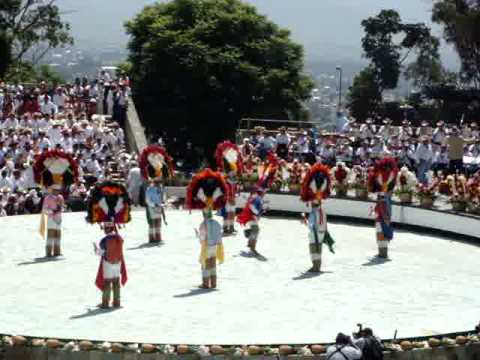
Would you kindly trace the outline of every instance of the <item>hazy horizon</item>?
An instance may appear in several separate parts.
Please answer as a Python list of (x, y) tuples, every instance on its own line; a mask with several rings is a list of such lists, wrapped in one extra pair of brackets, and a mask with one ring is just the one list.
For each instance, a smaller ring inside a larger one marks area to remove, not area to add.
[[(381, 9), (390, 8), (396, 9), (400, 13), (403, 20), (410, 22), (425, 22), (431, 25), (431, 0), (405, 0), (401, 2), (394, 0), (253, 0), (243, 0), (258, 7), (259, 12), (267, 16), (273, 21), (290, 30), (294, 40), (304, 45), (308, 61), (328, 61), (337, 62), (346, 61), (357, 62), (361, 61), (361, 38), (363, 34), (360, 23), (364, 18), (377, 14)], [(99, 0), (57, 0), (61, 10), (67, 12), (64, 16), (72, 25), (72, 33), (79, 48), (98, 48), (106, 46), (118, 46), (125, 49), (128, 39), (123, 26), (124, 22), (135, 16), (144, 6), (154, 3), (154, 0), (102, 0), (100, 4)], [(450, 47), (443, 46), (442, 54), (446, 63), (450, 66), (455, 65), (456, 57), (454, 51)], [(441, 30), (434, 25), (434, 33), (440, 36)]]

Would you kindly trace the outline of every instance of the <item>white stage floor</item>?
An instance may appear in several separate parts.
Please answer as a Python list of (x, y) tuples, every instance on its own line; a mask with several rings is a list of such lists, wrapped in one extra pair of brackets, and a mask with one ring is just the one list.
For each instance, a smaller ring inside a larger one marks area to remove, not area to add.
[(381, 264), (369, 261), (376, 252), (373, 227), (331, 224), (329, 230), (337, 242), (336, 254), (332, 255), (324, 248), (324, 273), (315, 277), (301, 275), (310, 266), (307, 243), (307, 228), (296, 219), (262, 219), (258, 249), (268, 258), (266, 262), (245, 256), (245, 241), (241, 232), (235, 237), (225, 238), (226, 262), (219, 269), (219, 290), (205, 293), (195, 288), (200, 283), (199, 246), (193, 229), (200, 222), (200, 214), (172, 210), (167, 213), (169, 224), (164, 231), (165, 245), (158, 247), (143, 247), (147, 236), (147, 226), (143, 212), (134, 212), (133, 221), (122, 232), (126, 241), (125, 252), (130, 281), (122, 291), (122, 308), (115, 311), (103, 311), (96, 308), (101, 296), (93, 284), (99, 260), (93, 253), (92, 242), (103, 236), (99, 228), (85, 223), (83, 214), (67, 214), (64, 219), (63, 260), (44, 262), (44, 244), (36, 235), (40, 216), (1, 218), (0, 267), (1, 280), (0, 311), (0, 333), (19, 334), (34, 336), (140, 342), (204, 344), (271, 344), (332, 342), (338, 331), (351, 332), (359, 322), (372, 327), (382, 338), (391, 338), (397, 328), (399, 337), (427, 335), (472, 329), (480, 317), (478, 308), (480, 273), (478, 266), (480, 246), (398, 231), (390, 249), (392, 261)]

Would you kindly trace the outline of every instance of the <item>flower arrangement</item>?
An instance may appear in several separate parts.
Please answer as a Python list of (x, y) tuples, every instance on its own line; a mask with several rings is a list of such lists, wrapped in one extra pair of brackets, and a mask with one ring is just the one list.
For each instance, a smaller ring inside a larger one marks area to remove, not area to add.
[(348, 181), (350, 170), (343, 162), (338, 162), (336, 166), (332, 170), (335, 191), (337, 196), (341, 197), (345, 197), (347, 193), (348, 189)]
[(435, 199), (436, 197), (436, 192), (438, 187), (438, 183), (437, 181), (433, 181), (433, 182), (426, 184), (418, 183), (416, 187), (416, 191), (415, 194), (418, 199), (419, 199), (420, 203), (421, 206), (426, 207), (432, 207)]
[(355, 191), (355, 196), (360, 199), (364, 199), (368, 198), (368, 188), (367, 183), (368, 175), (368, 171), (366, 167), (357, 165), (352, 168), (350, 175), (350, 180), (351, 186)]
[(467, 181), (466, 185), (467, 197), (468, 199), (467, 210), (472, 213), (476, 214), (480, 214), (480, 171), (476, 173)]
[(467, 181), (464, 175), (455, 174), (447, 176), (446, 180), (449, 187), (449, 192), (450, 194), (449, 201), (452, 205), (453, 211), (465, 211), (467, 206), (468, 199), (467, 194)]
[(417, 179), (414, 173), (410, 171), (407, 167), (403, 166), (400, 170), (397, 176), (396, 182), (395, 193), (399, 198), (401, 203), (411, 203), (415, 188), (417, 184)]
[(302, 181), (302, 176), (303, 170), (302, 165), (296, 158), (290, 168), (289, 186), (289, 190), (294, 193), (298, 193), (300, 190), (301, 185)]

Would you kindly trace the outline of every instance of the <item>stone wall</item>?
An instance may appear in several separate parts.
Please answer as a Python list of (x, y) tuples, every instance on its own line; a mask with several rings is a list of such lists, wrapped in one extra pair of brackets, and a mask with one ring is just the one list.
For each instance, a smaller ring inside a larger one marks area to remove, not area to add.
[[(211, 360), (236, 359), (241, 358), (247, 360), (277, 360), (282, 359), (303, 360), (326, 360), (325, 347), (317, 345), (301, 349), (307, 349), (307, 354), (298, 352), (298, 348), (290, 346), (281, 346), (273, 354), (257, 353), (260, 347), (255, 346), (245, 347), (239, 352), (239, 348), (224, 348), (219, 346), (201, 347), (201, 351), (194, 352), (188, 351), (188, 347), (183, 345), (172, 347), (169, 352), (165, 352), (165, 346), (161, 347), (145, 344), (140, 346), (134, 345), (127, 346), (119, 344), (113, 344), (109, 347), (96, 346), (89, 350), (80, 350), (77, 346), (52, 348), (46, 345), (37, 346), (17, 345), (7, 345), (0, 346), (0, 360), (68, 360), (72, 359), (79, 360), (98, 360), (102, 359), (111, 360), (167, 360), (193, 360), (200, 359)], [(384, 353), (384, 360), (477, 360), (480, 355), (480, 342), (469, 342), (462, 345), (456, 344), (454, 340), (452, 345), (441, 345), (437, 347), (417, 348), (410, 350), (389, 351)]]
[(128, 145), (131, 152), (138, 152), (144, 149), (148, 144), (147, 138), (146, 137), (145, 130), (140, 121), (134, 102), (132, 98), (129, 98), (129, 104), (127, 114), (127, 119), (125, 125), (125, 134)]

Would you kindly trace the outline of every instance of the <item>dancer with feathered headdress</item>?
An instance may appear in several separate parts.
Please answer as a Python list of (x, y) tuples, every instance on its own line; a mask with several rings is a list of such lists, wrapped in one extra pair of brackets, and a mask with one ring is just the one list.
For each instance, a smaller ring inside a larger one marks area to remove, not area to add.
[(58, 150), (51, 150), (43, 153), (36, 158), (33, 167), (35, 181), (48, 193), (43, 199), (40, 232), (41, 239), (46, 239), (46, 257), (61, 256), (62, 214), (64, 204), (63, 191), (78, 180), (78, 165), (70, 155)]
[(197, 209), (202, 210), (203, 220), (199, 228), (196, 232), (201, 244), (201, 250), (200, 259), (202, 274), (202, 283), (200, 287), (206, 289), (213, 289), (217, 287), (217, 272), (216, 267), (217, 261), (222, 264), (224, 260), (224, 252), (222, 240), (222, 227), (219, 222), (214, 219), (212, 215), (212, 211), (221, 209), (225, 204), (227, 197), (227, 185), (223, 176), (219, 172), (215, 172), (210, 169), (206, 169), (196, 174), (192, 179), (187, 189), (186, 202), (186, 208), (193, 210)]
[(248, 240), (248, 246), (251, 252), (256, 256), (261, 256), (256, 249), (259, 232), (260, 232), (259, 221), (262, 215), (265, 211), (264, 195), (275, 179), (279, 166), (279, 161), (275, 154), (271, 153), (267, 153), (267, 160), (262, 166), (262, 171), (259, 171), (260, 178), (250, 195), (245, 206), (240, 214), (238, 215), (237, 220), (242, 226), (246, 226), (246, 230), (244, 232), (245, 236)]
[(131, 219), (130, 211), (131, 207), (131, 203), (127, 189), (122, 185), (111, 181), (107, 181), (102, 183), (97, 184), (92, 191), (87, 207), (87, 214), (86, 221), (91, 224), (99, 224), (105, 235), (98, 243), (94, 243), (95, 253), (101, 257), (95, 282), (98, 289), (102, 291), (102, 301), (100, 305), (101, 308), (109, 308), (112, 292), (113, 294), (113, 307), (117, 308), (120, 307), (120, 296), (121, 286), (125, 285), (128, 279), (123, 250), (124, 241), (118, 232), (117, 225), (129, 223)]
[(331, 192), (332, 182), (330, 170), (327, 166), (320, 164), (315, 164), (308, 171), (302, 183), (300, 197), (302, 201), (310, 203), (311, 209), (310, 213), (304, 216), (305, 221), (309, 229), (309, 247), (311, 260), (313, 265), (308, 271), (310, 272), (319, 273), (321, 270), (322, 250), (322, 246), (324, 242), (328, 245), (331, 252), (333, 253), (333, 247), (334, 241), (330, 236), (327, 229), (327, 217), (326, 213), (322, 207), (322, 201), (328, 198)]
[(218, 144), (216, 149), (215, 156), (218, 171), (223, 172), (227, 186), (227, 197), (225, 207), (220, 211), (224, 219), (223, 230), (224, 235), (231, 235), (235, 233), (234, 223), (236, 211), (236, 197), (238, 190), (238, 178), (242, 175), (243, 169), (243, 163), (241, 153), (237, 146), (229, 141), (225, 141)]
[(378, 248), (378, 257), (384, 259), (388, 258), (388, 249), (389, 243), (393, 238), (394, 233), (391, 223), (392, 210), (391, 201), (391, 195), (395, 185), (398, 172), (397, 163), (395, 159), (387, 157), (376, 162), (374, 166), (370, 171), (368, 177), (368, 187), (369, 191), (377, 194), (377, 202), (374, 209), (375, 217), (376, 236)]
[(161, 233), (162, 221), (167, 225), (164, 207), (164, 199), (165, 195), (164, 188), (164, 182), (173, 176), (173, 160), (162, 146), (154, 145), (150, 145), (142, 151), (139, 164), (143, 178), (148, 184), (145, 193), (145, 197), (147, 221), (149, 226), (149, 242), (153, 244), (157, 244), (162, 242), (162, 235)]

